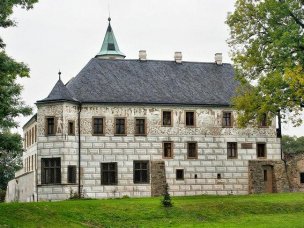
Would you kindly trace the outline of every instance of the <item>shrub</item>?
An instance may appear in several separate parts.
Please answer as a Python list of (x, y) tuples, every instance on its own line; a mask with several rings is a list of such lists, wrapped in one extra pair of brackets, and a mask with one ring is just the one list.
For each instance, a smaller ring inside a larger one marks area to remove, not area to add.
[(165, 189), (165, 191), (163, 195), (162, 204), (164, 207), (171, 207), (173, 206), (171, 201), (171, 197), (169, 193), (169, 188), (168, 184), (166, 184)]
[(5, 201), (5, 199), (6, 191), (1, 189), (0, 190), (0, 203)]

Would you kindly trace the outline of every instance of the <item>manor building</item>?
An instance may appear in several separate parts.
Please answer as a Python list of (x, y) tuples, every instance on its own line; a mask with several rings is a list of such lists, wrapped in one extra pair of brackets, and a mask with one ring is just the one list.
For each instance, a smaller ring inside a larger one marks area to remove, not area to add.
[(210, 194), (244, 194), (260, 192), (284, 191), (287, 187), (280, 182), (281, 178), (276, 170), (276, 164), (282, 165), (280, 140), (277, 136), (275, 120), (262, 122), (259, 127), (237, 128), (236, 123), (236, 112), (231, 106), (231, 99), (234, 95), (238, 84), (235, 79), (232, 65), (223, 63), (221, 54), (215, 54), (215, 62), (183, 62), (181, 52), (176, 52), (172, 61), (148, 60), (145, 51), (139, 51), (139, 59), (129, 60), (119, 49), (109, 20), (107, 31), (100, 51), (78, 74), (65, 84), (59, 79), (47, 98), (37, 101), (38, 112), (24, 125), (24, 141), (23, 168), (16, 173), (16, 178), (9, 183), (7, 193), (7, 201), (32, 201), (63, 200), (69, 198), (71, 193), (80, 193), (83, 197), (100, 198), (157, 196), (163, 194), (165, 183), (169, 185), (170, 193), (175, 196)]

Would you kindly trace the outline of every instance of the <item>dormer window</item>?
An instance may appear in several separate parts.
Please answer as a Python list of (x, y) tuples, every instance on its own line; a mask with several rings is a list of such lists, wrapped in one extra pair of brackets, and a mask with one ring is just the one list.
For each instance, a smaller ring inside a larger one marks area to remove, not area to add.
[(111, 51), (115, 51), (115, 47), (114, 43), (108, 43), (108, 50)]

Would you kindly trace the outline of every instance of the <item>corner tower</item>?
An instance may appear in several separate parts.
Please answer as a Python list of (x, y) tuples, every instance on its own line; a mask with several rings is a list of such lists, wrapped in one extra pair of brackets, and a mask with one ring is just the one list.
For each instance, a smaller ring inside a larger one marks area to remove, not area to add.
[(111, 22), (111, 18), (109, 17), (108, 19), (109, 23), (101, 49), (97, 55), (96, 54), (95, 58), (110, 59), (124, 59), (126, 56), (120, 51), (112, 28), (110, 22)]

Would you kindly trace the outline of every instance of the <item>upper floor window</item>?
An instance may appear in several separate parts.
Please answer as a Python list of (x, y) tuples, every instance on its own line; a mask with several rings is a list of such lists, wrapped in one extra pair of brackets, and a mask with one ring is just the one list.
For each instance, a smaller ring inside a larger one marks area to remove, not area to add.
[(42, 158), (41, 161), (41, 183), (44, 184), (60, 184), (61, 182), (61, 163), (60, 158)]
[(68, 135), (75, 135), (75, 122), (73, 121), (68, 121)]
[(125, 135), (126, 133), (126, 118), (116, 118), (115, 121), (115, 134), (118, 135)]
[(172, 111), (163, 111), (162, 114), (162, 125), (165, 126), (172, 126)]
[(173, 143), (171, 142), (164, 142), (163, 145), (163, 157), (166, 158), (173, 158)]
[(264, 143), (257, 143), (257, 157), (260, 158), (266, 158), (266, 144)]
[(233, 158), (237, 158), (237, 143), (235, 142), (228, 142), (227, 145), (227, 158), (229, 159)]
[(267, 116), (268, 115), (264, 114), (263, 113), (262, 118), (259, 124), (260, 127), (267, 127)]
[(195, 142), (188, 142), (187, 145), (187, 158), (190, 159), (196, 159), (198, 157), (197, 148), (197, 143)]
[(185, 123), (186, 121), (186, 126), (192, 127), (195, 126), (195, 113), (192, 111), (186, 111), (185, 117), (186, 119)]
[(105, 133), (103, 131), (104, 127), (104, 119), (101, 117), (93, 117), (93, 135), (101, 135)]
[(230, 112), (223, 112), (222, 125), (224, 127), (232, 127), (232, 113)]
[(53, 117), (50, 117), (46, 118), (46, 135), (55, 135), (55, 118)]
[(149, 183), (149, 162), (147, 161), (134, 161), (133, 165), (134, 165), (133, 169), (134, 175), (134, 183)]
[(144, 118), (136, 118), (135, 121), (135, 135), (146, 135), (146, 119)]

